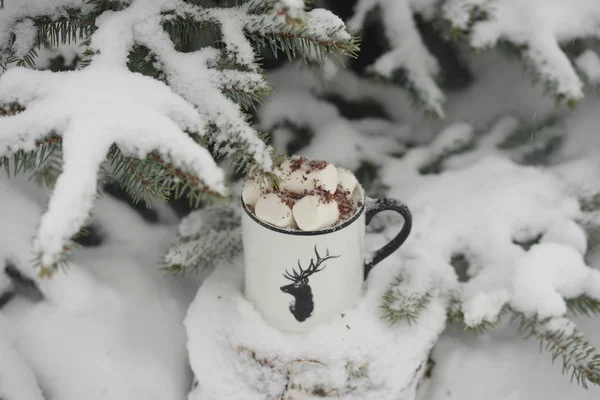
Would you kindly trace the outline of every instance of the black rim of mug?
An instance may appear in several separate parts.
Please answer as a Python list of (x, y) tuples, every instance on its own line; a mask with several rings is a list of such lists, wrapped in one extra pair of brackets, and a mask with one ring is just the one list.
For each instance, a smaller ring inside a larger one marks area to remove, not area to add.
[(327, 234), (335, 232), (340, 230), (348, 226), (358, 219), (363, 213), (366, 206), (366, 200), (363, 195), (362, 205), (352, 218), (339, 225), (326, 229), (314, 231), (296, 231), (288, 230), (271, 225), (260, 220), (249, 210), (242, 199), (241, 200), (243, 208), (246, 213), (253, 221), (266, 228), (273, 231), (284, 234), (300, 236), (314, 236)]

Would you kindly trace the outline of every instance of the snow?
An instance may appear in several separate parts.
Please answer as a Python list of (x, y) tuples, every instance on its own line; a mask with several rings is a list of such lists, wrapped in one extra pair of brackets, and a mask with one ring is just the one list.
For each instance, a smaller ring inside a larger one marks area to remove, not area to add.
[[(235, 140), (247, 143), (248, 153), (264, 171), (269, 171), (272, 166), (269, 147), (260, 139), (239, 106), (227, 97), (222, 89), (251, 93), (266, 89), (268, 84), (256, 71), (252, 46), (244, 35), (243, 26), (262, 15), (248, 15), (248, 5), (226, 9), (210, 9), (201, 17), (221, 22), (228, 51), (237, 57), (239, 63), (250, 67), (249, 72), (235, 71), (222, 72), (214, 68), (220, 53), (212, 47), (189, 53), (179, 53), (161, 26), (167, 11), (182, 13), (203, 9), (177, 0), (136, 0), (121, 12), (106, 12), (96, 19), (97, 30), (91, 36), (90, 47), (95, 53), (88, 69), (57, 74), (12, 68), (0, 78), (0, 103), (20, 102), (28, 111), (1, 121), (0, 153), (9, 155), (20, 150), (35, 150), (36, 142), (54, 131), (61, 135), (65, 157), (65, 167), (57, 182), (48, 210), (41, 222), (36, 241), (36, 250), (41, 253), (42, 266), (49, 267), (59, 261), (66, 241), (85, 223), (94, 201), (98, 168), (111, 145), (116, 144), (126, 154), (142, 158), (156, 150), (178, 167), (196, 176), (212, 191), (224, 193), (223, 174), (207, 150), (196, 145), (184, 131), (190, 131), (203, 135), (207, 124), (215, 124), (220, 132), (213, 139), (218, 145)], [(52, 18), (66, 14), (66, 8), (76, 6), (68, 1), (37, 7), (29, 0), (19, 7), (8, 6), (0, 15), (0, 45), (7, 42), (9, 29), (16, 30), (19, 36), (12, 52), (21, 57), (29, 51), (37, 33), (32, 21), (22, 17), (47, 15)], [(165, 73), (169, 86), (159, 81), (128, 72), (126, 68), (128, 53), (135, 44), (144, 45), (154, 54)], [(318, 11), (311, 14), (316, 19), (312, 26), (317, 38), (325, 37), (334, 26), (344, 26), (331, 13)], [(340, 31), (333, 35), (333, 39), (348, 40), (347, 33)], [(76, 191), (67, 190), (77, 181), (82, 182)], [(231, 155), (236, 149), (232, 146), (225, 149)], [(62, 210), (71, 210), (65, 217), (61, 217)], [(84, 13), (91, 9), (85, 5)]]
[[(599, 299), (599, 250), (583, 229), (587, 223), (600, 224), (598, 213), (583, 213), (577, 200), (600, 192), (598, 122), (600, 103), (591, 98), (566, 117), (520, 74), (520, 67), (492, 55), (470, 58), (477, 82), (467, 91), (448, 95), (446, 122), (422, 121), (404, 101), (398, 88), (373, 86), (341, 70), (325, 87), (318, 78), (294, 65), (272, 74), (277, 93), (259, 113), (264, 126), (275, 127), (287, 119), (316, 133), (309, 145), (298, 152), (312, 158), (318, 157), (355, 169), (365, 159), (379, 164), (389, 195), (405, 201), (414, 213), (414, 232), (399, 252), (375, 268), (366, 285), (366, 295), (357, 307), (305, 337), (286, 336), (266, 326), (241, 294), (240, 261), (222, 263), (200, 287), (204, 275), (165, 276), (158, 263), (177, 233), (176, 218), (160, 207), (160, 224), (150, 226), (123, 204), (107, 196), (96, 201), (91, 218), (102, 227), (107, 239), (101, 248), (86, 248), (69, 256), (69, 269), (59, 272), (50, 280), (38, 280), (30, 266), (31, 241), (50, 195), (21, 180), (0, 180), (0, 262), (11, 260), (24, 275), (32, 277), (46, 297), (36, 302), (19, 294), (0, 310), (0, 396), (11, 399), (167, 399), (186, 399), (203, 400), (220, 390), (230, 395), (215, 398), (259, 398), (258, 391), (277, 393), (284, 388), (288, 359), (292, 383), (314, 384), (316, 380), (342, 387), (351, 374), (355, 398), (387, 398), (395, 390), (409, 386), (404, 396), (409, 399), (425, 368), (410, 377), (409, 368), (422, 365), (432, 344), (434, 368), (418, 391), (420, 400), (597, 399), (600, 391), (595, 385), (586, 391), (570, 381), (533, 340), (523, 341), (505, 321), (489, 333), (473, 336), (449, 327), (438, 337), (444, 326), (444, 307), (449, 296), (459, 293), (467, 323), (493, 322), (505, 304), (527, 313), (553, 317), (544, 329), (583, 332), (590, 341), (600, 345), (599, 320), (566, 315), (563, 298), (583, 294)], [(160, 125), (179, 135), (186, 125), (207, 120), (192, 107), (193, 89), (182, 90), (195, 82), (220, 82), (201, 73), (180, 77), (179, 69), (202, 71), (214, 54), (208, 51), (169, 61), (169, 47), (165, 47), (166, 63), (179, 96), (164, 86), (148, 86), (141, 76), (137, 87), (103, 87), (125, 70), (90, 70), (85, 89), (77, 90), (79, 73), (60, 73), (50, 85), (41, 72), (10, 69), (0, 81), (0, 97), (8, 99), (19, 91), (19, 99), (41, 116), (3, 119), (1, 132), (21, 124), (23, 141), (10, 142), (14, 146), (32, 146), (31, 134), (42, 133), (42, 118), (56, 117), (50, 127), (78, 127), (71, 117), (87, 111), (92, 123), (112, 129), (125, 109), (132, 110), (137, 127), (146, 127), (142, 141)], [(389, 329), (377, 310), (383, 291), (397, 276), (404, 278), (397, 290), (416, 296), (431, 289), (433, 298), (414, 325), (402, 322)], [(578, 10), (593, 18), (597, 2), (557, 1), (543, 5), (533, 0), (517, 4), (524, 10), (544, 10), (545, 25), (559, 38), (566, 38), (569, 29), (588, 29)], [(330, 103), (318, 98), (326, 89), (337, 92), (343, 99), (374, 99), (393, 120), (366, 118), (349, 121)], [(552, 136), (560, 137), (564, 144), (546, 165), (523, 165), (526, 154)], [(67, 0), (44, 4), (33, 1), (7, 2), (0, 16), (0, 44), (7, 19), (22, 4), (44, 13)], [(380, 232), (367, 235), (369, 249), (378, 248), (398, 232), (392, 218), (381, 215)], [(110, 90), (117, 90), (110, 113), (92, 113), (89, 79), (103, 100)], [(473, 148), (441, 160), (441, 172), (422, 175), (418, 170), (439, 159), (441, 149), (457, 149), (470, 142)], [(467, 282), (460, 282), (450, 260), (455, 253), (463, 253), (469, 262)], [(516, 148), (497, 148), (509, 137), (523, 130), (531, 138)], [(368, 358), (375, 367), (366, 378), (359, 365), (344, 366), (350, 358)], [(135, 24), (139, 41), (152, 32), (153, 20)], [(535, 127), (552, 114), (562, 121), (540, 132)], [(157, 116), (146, 124), (146, 114), (124, 102), (133, 97), (139, 106)], [(527, 250), (512, 242), (532, 240), (541, 234), (540, 242)], [(133, 143), (129, 150), (142, 155), (151, 143)], [(50, 100), (63, 84), (71, 97)], [(272, 361), (273, 367), (258, 367), (255, 359)], [(318, 356), (330, 361), (327, 368), (315, 361)], [(440, 132), (433, 145), (419, 146)], [(90, 190), (77, 181), (68, 188)], [(192, 385), (192, 371), (204, 384)], [(195, 234), (190, 224), (178, 233)], [(278, 143), (288, 144), (290, 137), (276, 137)], [(515, 21), (533, 15), (524, 11)], [(407, 149), (407, 138), (418, 145)]]
[[(334, 164), (344, 168), (353, 169), (357, 168), (360, 160), (367, 159), (376, 162), (381, 158), (381, 153), (400, 151), (404, 149), (400, 142), (383, 134), (379, 120), (363, 121), (359, 124), (354, 124), (342, 117), (334, 106), (327, 102), (316, 98), (309, 94), (283, 91), (273, 96), (271, 101), (263, 106), (259, 111), (261, 118), (262, 126), (266, 129), (271, 129), (284, 119), (298, 126), (310, 128), (315, 134), (311, 141), (310, 145), (299, 154), (311, 159), (325, 159)], [(275, 145), (284, 149), (287, 143), (276, 142)], [(398, 132), (405, 134), (403, 130), (394, 125)], [(331, 153), (330, 148), (337, 148), (336, 153)], [(384, 125), (389, 128), (389, 123)]]
[[(567, 315), (563, 297), (570, 298), (584, 294), (599, 299), (597, 258), (588, 259), (590, 248), (582, 223), (597, 214), (583, 215), (578, 204), (579, 197), (600, 191), (597, 130), (598, 102), (583, 103), (578, 112), (566, 115), (552, 108), (519, 72), (497, 58), (482, 56), (473, 65), (479, 80), (466, 94), (456, 94), (450, 99), (448, 120), (444, 123), (414, 121), (407, 113), (393, 111), (397, 121), (388, 122), (386, 131), (404, 140), (437, 130), (438, 136), (426, 147), (416, 146), (399, 157), (382, 148), (375, 159), (344, 144), (364, 134), (357, 127), (376, 124), (377, 119), (346, 120), (333, 105), (318, 98), (327, 94), (335, 94), (352, 101), (372, 99), (383, 106), (408, 107), (397, 100), (398, 93), (380, 86), (372, 92), (349, 73), (340, 72), (326, 87), (320, 86), (318, 77), (302, 73), (293, 65), (270, 75), (277, 89), (273, 103), (266, 104), (260, 111), (261, 121), (266, 128), (276, 127), (284, 120), (315, 132), (309, 144), (296, 153), (309, 157), (325, 156), (327, 149), (336, 148), (326, 159), (358, 165), (357, 159), (373, 161), (380, 166), (384, 184), (390, 187), (388, 194), (407, 203), (413, 214), (415, 225), (409, 239), (398, 252), (398, 275), (404, 278), (396, 289), (410, 300), (420, 297), (425, 288), (435, 288), (433, 297), (458, 295), (467, 325), (476, 326), (485, 321), (494, 323), (505, 306), (542, 317), (551, 317), (546, 329), (564, 329), (567, 334), (582, 322), (580, 317), (574, 321)], [(504, 399), (508, 395), (504, 387), (515, 387), (514, 398), (563, 398), (544, 388), (545, 396), (518, 396), (517, 393), (534, 393), (543, 383), (552, 367), (554, 392), (579, 398), (580, 392), (569, 386), (569, 378), (560, 376), (560, 367), (552, 366), (548, 354), (538, 355), (535, 342), (494, 342), (488, 346), (489, 334), (480, 337), (483, 344), (471, 350), (469, 336), (461, 339), (443, 334), (440, 340), (443, 351), (435, 347), (434, 358), (437, 362), (429, 388), (421, 391), (422, 399), (448, 398), (447, 387), (452, 397)], [(561, 138), (563, 145), (547, 168), (522, 165), (529, 152), (542, 147), (553, 137)], [(457, 253), (463, 253), (469, 262), (467, 282), (459, 282), (449, 260)], [(396, 235), (395, 225), (391, 224), (382, 233), (366, 237), (370, 247), (377, 248)], [(423, 175), (420, 170), (445, 154), (440, 165), (445, 172)], [(515, 134), (527, 134), (529, 140), (512, 147), (499, 146)], [(598, 321), (592, 320), (592, 329), (583, 333), (598, 344)], [(539, 243), (527, 251), (512, 241), (530, 241), (540, 235)], [(497, 348), (517, 347), (499, 358)], [(284, 147), (292, 136), (281, 136), (277, 147)], [(483, 383), (474, 384), (472, 376), (475, 368)], [(517, 372), (495, 372), (518, 364)], [(535, 382), (522, 382), (522, 376), (534, 376)], [(370, 140), (366, 148), (377, 148), (378, 142)], [(463, 356), (469, 360), (464, 369), (459, 363)], [(496, 384), (490, 382), (499, 375), (503, 381)], [(493, 106), (498, 111), (492, 114), (487, 110)], [(522, 361), (518, 354), (527, 348)], [(344, 126), (338, 132), (331, 126)], [(437, 364), (441, 374), (435, 378)], [(409, 126), (398, 121), (413, 121)], [(512, 89), (505, 90), (508, 80)], [(550, 114), (559, 119), (553, 123)], [(458, 348), (454, 357), (452, 345)], [(293, 73), (294, 81), (286, 80)]]
[(278, 0), (275, 6), (275, 10), (278, 12), (282, 12), (292, 18), (301, 18), (304, 13), (305, 5), (304, 0)]
[(358, 31), (364, 23), (367, 13), (379, 5), (381, 11), (382, 25), (391, 49), (379, 57), (371, 67), (374, 72), (390, 79), (393, 73), (400, 69), (406, 74), (411, 86), (415, 90), (420, 101), (424, 103), (426, 107), (440, 116), (444, 116), (443, 105), (445, 97), (433, 78), (439, 71), (437, 60), (432, 56), (422, 41), (413, 18), (413, 10), (408, 0), (360, 0), (356, 6), (354, 16), (346, 22), (349, 28)]
[[(384, 262), (374, 269), (366, 285), (366, 292), (358, 304), (330, 322), (320, 326), (305, 335), (284, 334), (268, 325), (242, 294), (243, 278), (241, 260), (237, 260), (233, 265), (220, 265), (204, 283), (189, 308), (185, 322), (191, 365), (199, 386), (190, 394), (190, 400), (215, 398), (240, 399), (275, 399), (291, 392), (287, 390), (295, 383), (304, 391), (310, 392), (317, 389), (348, 399), (414, 399), (415, 376), (426, 361), (430, 348), (443, 328), (445, 309), (443, 299), (434, 299), (422, 313), (417, 324), (400, 323), (391, 328), (381, 317), (379, 309), (380, 299), (394, 273), (393, 263)], [(358, 380), (353, 372), (353, 365), (365, 369)]]
[(35, 28), (32, 20), (27, 19), (15, 24), (14, 28), (15, 42), (12, 47), (14, 51), (14, 56), (18, 58), (22, 58), (26, 56), (29, 51), (34, 45), (36, 37), (37, 32)]
[(83, 3), (79, 0), (54, 0), (50, 2), (41, 2), (38, 0), (24, 0), (14, 1), (5, 1), (4, 7), (0, 12), (0, 48), (6, 48), (9, 42), (10, 34), (15, 28), (16, 24), (21, 25), (19, 32), (24, 35), (23, 39), (17, 38), (17, 51), (26, 52), (30, 48), (24, 49), (31, 43), (32, 33), (22, 29), (33, 26), (30, 21), (25, 20), (25, 18), (33, 18), (43, 16), (48, 16), (54, 19), (65, 15), (65, 9), (79, 9), (85, 12), (91, 9), (93, 5)]
[(254, 65), (254, 50), (250, 42), (246, 40), (244, 31), (245, 21), (245, 17), (247, 14), (246, 6), (233, 10), (221, 8), (211, 10), (211, 14), (220, 23), (222, 35), (228, 51), (235, 56), (236, 62), (242, 65)]
[[(14, 333), (2, 342), (15, 349), (23, 367), (20, 379), (30, 379), (32, 391), (39, 386), (48, 398), (73, 399), (100, 399), (105, 388), (114, 399), (147, 398), (185, 399), (192, 384), (187, 355), (194, 371), (205, 371), (215, 384), (226, 381), (233, 388), (241, 386), (274, 391), (281, 387), (281, 375), (253, 367), (251, 355), (233, 359), (246, 374), (257, 373), (256, 380), (227, 380), (230, 363), (206, 362), (213, 353), (225, 360), (231, 355), (201, 341), (201, 335), (218, 335), (224, 343), (238, 343), (274, 352), (280, 344), (303, 340), (285, 337), (263, 325), (247, 326), (258, 318), (239, 292), (239, 261), (220, 265), (207, 283), (222, 282), (221, 289), (209, 284), (197, 293), (203, 274), (175, 278), (164, 275), (157, 263), (177, 233), (176, 219), (161, 212), (161, 225), (148, 225), (124, 205), (105, 196), (96, 202), (93, 219), (107, 232), (104, 247), (74, 252), (71, 268), (47, 281), (36, 280), (48, 299), (36, 304), (17, 296), (0, 311)], [(392, 195), (408, 202), (415, 217), (415, 231), (398, 253), (374, 269), (366, 287), (368, 298), (343, 318), (350, 330), (336, 320), (322, 330), (336, 329), (342, 340), (368, 334), (370, 328), (385, 325), (369, 307), (379, 304), (381, 293), (394, 278), (402, 275), (405, 283), (399, 288), (418, 295), (426, 288), (439, 288), (415, 326), (399, 325), (392, 329), (403, 331), (442, 323), (442, 311), (426, 319), (441, 302), (445, 288), (461, 289), (472, 323), (483, 318), (492, 321), (502, 305), (515, 298), (510, 290), (516, 270), (507, 271), (498, 282), (492, 272), (502, 272), (501, 268), (483, 268), (488, 260), (502, 261), (504, 249), (521, 260), (520, 266), (563, 268), (565, 264), (547, 263), (564, 253), (580, 274), (597, 275), (582, 265), (580, 257), (588, 245), (577, 222), (582, 217), (572, 196), (598, 187), (597, 138), (598, 102), (590, 102), (566, 119), (565, 126), (569, 133), (554, 166), (541, 168), (519, 166), (511, 159), (520, 151), (494, 148), (523, 122), (519, 117), (492, 118), (480, 96), (483, 87), (497, 84), (497, 70), (492, 69), (467, 93), (451, 98), (454, 109), (448, 120), (458, 123), (436, 142), (445, 146), (474, 139), (474, 148), (443, 161), (448, 170), (436, 175), (419, 175), (418, 169), (440, 153), (417, 145), (400, 158), (379, 156)], [(434, 348), (432, 377), (418, 391), (421, 399), (434, 400), (453, 398), (503, 400), (507, 398), (548, 399), (597, 399), (598, 387), (583, 390), (568, 379), (534, 341), (524, 341), (515, 335), (515, 328), (502, 325), (488, 334), (474, 336), (450, 329), (441, 334)], [(0, 258), (10, 257), (28, 275), (29, 240), (43, 211), (46, 195), (19, 181), (2, 179), (0, 195), (0, 217)], [(277, 125), (276, 110), (284, 117), (298, 115), (298, 122), (325, 127), (329, 117), (341, 124), (344, 119), (335, 109), (312, 116), (324, 119), (312, 123), (309, 115), (285, 110), (299, 103), (314, 103), (316, 96), (305, 93), (314, 81), (300, 79), (280, 88), (272, 103), (289, 98), (287, 105), (272, 109), (270, 124)], [(521, 87), (524, 94), (516, 102), (514, 90), (495, 91), (494, 103), (499, 111), (515, 111), (527, 101), (529, 109), (544, 115), (544, 103), (520, 76), (518, 71), (495, 59), (493, 63), (515, 82), (510, 87)], [(406, 123), (368, 119), (346, 122), (361, 139), (365, 125), (371, 133), (392, 130), (401, 140), (435, 130), (435, 123)], [(468, 269), (481, 277), (460, 284), (449, 264), (449, 254), (466, 243), (490, 256)], [(511, 242), (512, 237), (527, 238), (543, 232), (539, 265), (528, 264), (527, 254)], [(594, 343), (600, 343), (600, 330), (597, 319), (574, 318), (577, 327)], [(293, 380), (309, 380), (318, 364), (293, 363)], [(368, 234), (369, 248), (376, 249), (396, 233), (395, 225), (377, 234)], [(365, 140), (363, 153), (377, 155), (377, 150), (396, 141), (388, 139)], [(214, 312), (196, 316), (210, 290), (219, 290), (212, 302), (217, 302)], [(547, 281), (538, 283), (544, 288), (574, 294), (579, 290), (592, 291), (593, 287), (576, 285), (573, 292)], [(367, 338), (364, 345), (373, 354), (395, 339), (377, 341)], [(340, 368), (331, 374), (316, 369), (329, 382), (339, 382), (346, 373)], [(180, 234), (193, 236), (198, 219), (192, 218), (180, 228)], [(243, 326), (228, 337), (216, 326)], [(300, 352), (308, 346), (301, 343), (297, 348), (282, 348), (282, 354)], [(472, 133), (461, 121), (475, 121), (474, 126), (487, 126)], [(190, 399), (204, 399), (199, 384), (190, 394)], [(559, 317), (550, 327), (570, 328), (570, 324)], [(320, 347), (336, 339), (311, 336)], [(183, 319), (198, 334), (186, 338)], [(350, 159), (356, 156), (335, 153), (328, 159)], [(408, 341), (418, 349), (419, 334), (413, 333)], [(519, 221), (529, 229), (507, 229)], [(585, 262), (598, 270), (598, 258)], [(322, 353), (329, 355), (340, 344), (336, 343)], [(356, 377), (359, 389), (369, 384)], [(422, 347), (413, 363), (426, 354)], [(330, 132), (321, 128), (319, 141)], [(387, 367), (375, 372), (386, 377)], [(521, 110), (520, 118), (534, 113)], [(331, 132), (342, 138), (346, 131)], [(197, 298), (185, 312), (195, 292)], [(260, 359), (269, 355), (260, 352), (256, 356)], [(218, 316), (226, 309), (228, 318)], [(19, 338), (14, 347), (10, 338)], [(395, 97), (384, 90), (382, 96)]]
[(457, 122), (450, 125), (440, 132), (439, 134), (431, 144), (430, 148), (432, 155), (437, 156), (456, 151), (470, 144), (474, 139), (474, 131), (472, 125), (465, 123)]
[(476, 48), (489, 48), (494, 46), (501, 40), (507, 40), (517, 46), (522, 46), (525, 59), (531, 63), (544, 80), (549, 81), (557, 93), (570, 99), (579, 100), (583, 98), (583, 84), (577, 75), (573, 66), (559, 45), (581, 37), (596, 36), (600, 33), (597, 23), (600, 13), (600, 3), (593, 0), (555, 0), (550, 2), (542, 0), (493, 0), (489, 1), (477, 0), (449, 0), (442, 6), (442, 13), (455, 29), (463, 30), (468, 27), (469, 16), (475, 9), (486, 12), (490, 17), (482, 21), (475, 22), (471, 28), (470, 45)]
[(192, 277), (185, 281), (172, 278), (159, 271), (157, 263), (175, 231), (177, 219), (161, 213), (161, 225), (148, 225), (125, 204), (106, 196), (98, 200), (94, 218), (102, 226), (107, 238), (102, 248), (91, 248), (75, 255), (69, 268), (54, 275), (50, 281), (37, 279), (28, 265), (31, 235), (35, 232), (37, 218), (41, 213), (45, 193), (32, 189), (32, 184), (18, 179), (7, 181), (2, 177), (0, 197), (2, 227), (0, 261), (9, 256), (24, 275), (31, 276), (45, 296), (43, 301), (33, 302), (19, 295), (0, 310), (0, 380), (0, 393), (6, 391), (8, 399), (38, 400), (42, 398), (73, 399), (128, 399), (140, 397), (151, 399), (184, 399), (187, 393), (190, 377), (185, 346), (185, 335), (181, 322), (197, 281)]
[(96, 195), (96, 175), (110, 147), (114, 142), (125, 154), (143, 158), (152, 151), (158, 151), (174, 164), (194, 174), (215, 191), (224, 192), (223, 173), (207, 150), (197, 145), (183, 130), (202, 131), (203, 125), (196, 110), (163, 84), (150, 78), (119, 69), (98, 68), (93, 65), (84, 70), (54, 74), (47, 71), (35, 71), (19, 68), (9, 70), (0, 82), (0, 101), (8, 103), (16, 100), (27, 108), (26, 112), (0, 120), (0, 143), (4, 146), (0, 153), (22, 149), (28, 151), (35, 148), (35, 141), (53, 130), (61, 132), (64, 157), (63, 173), (58, 178), (53, 195), (39, 227), (36, 247), (42, 254), (42, 265), (49, 266), (56, 262), (62, 252), (64, 243), (79, 230), (87, 218)]
[(583, 256), (575, 249), (567, 245), (559, 243), (544, 243), (533, 246), (517, 263), (511, 279), (512, 283), (512, 297), (511, 304), (513, 308), (529, 316), (537, 314), (540, 318), (559, 317), (566, 314), (567, 310), (566, 304), (563, 298), (574, 298), (582, 295), (586, 295), (592, 298), (600, 299), (600, 271), (588, 268), (584, 263)]
[(600, 58), (596, 52), (587, 48), (575, 61), (577, 66), (585, 75), (590, 82), (594, 84), (600, 84)]
[[(597, 399), (600, 392), (595, 386), (585, 390), (570, 382), (569, 376), (562, 375), (560, 365), (552, 364), (549, 354), (540, 352), (539, 345), (533, 340), (523, 340), (515, 333), (516, 326), (504, 324), (492, 332), (476, 336), (455, 330), (448, 330), (439, 340), (432, 355), (436, 363), (433, 370), (431, 379), (420, 393), (419, 400), (478, 399), (503, 400), (523, 399), (532, 400), (565, 399), (590, 400)], [(596, 319), (578, 318), (576, 324), (582, 327), (585, 334), (596, 343), (600, 343), (600, 330)]]
[(0, 359), (0, 395), (3, 398), (19, 400), (43, 400), (44, 398), (41, 390), (38, 385), (36, 377), (30, 366), (22, 357), (16, 349), (14, 333), (11, 328), (10, 322), (0, 314), (0, 353), (2, 356)]

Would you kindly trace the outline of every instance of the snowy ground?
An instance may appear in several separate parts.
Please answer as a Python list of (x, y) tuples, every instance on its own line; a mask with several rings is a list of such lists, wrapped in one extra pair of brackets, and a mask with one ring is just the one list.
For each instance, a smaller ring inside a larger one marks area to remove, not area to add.
[[(159, 224), (149, 224), (125, 204), (105, 195), (94, 207), (95, 220), (106, 240), (101, 247), (83, 249), (76, 253), (68, 270), (49, 281), (37, 282), (45, 299), (36, 301), (19, 294), (0, 310), (0, 398), (8, 400), (154, 399), (158, 400), (185, 399), (192, 383), (183, 322), (188, 307), (200, 284), (201, 277), (187, 274), (185, 278), (166, 276), (159, 268), (158, 262), (165, 249), (173, 241), (178, 221), (169, 208), (159, 207)], [(540, 352), (537, 342), (519, 338), (513, 328), (501, 327), (490, 333), (480, 336), (449, 330), (442, 335), (433, 353), (435, 364), (431, 377), (421, 395), (422, 400), (456, 399), (475, 400), (598, 399), (600, 388), (583, 389), (561, 374), (561, 365), (552, 365), (550, 355)], [(382, 127), (392, 129), (401, 137), (428, 138), (452, 122), (467, 121), (483, 127), (505, 113), (512, 113), (529, 122), (549, 116), (553, 102), (530, 85), (517, 64), (507, 64), (495, 56), (479, 58), (474, 68), (478, 82), (468, 92), (449, 96), (447, 118), (444, 123), (422, 121), (404, 101), (403, 92), (392, 90), (367, 90), (345, 80), (344, 89), (349, 96), (361, 92), (385, 103), (386, 111), (401, 123)], [(27, 274), (28, 246), (46, 202), (46, 194), (22, 179), (10, 181), (0, 179), (0, 259), (9, 258), (22, 272)], [(355, 153), (364, 158), (377, 157), (377, 150), (393, 144), (389, 139), (365, 141), (356, 130), (373, 129), (373, 125), (348, 122), (321, 105), (295, 118), (310, 121), (313, 129), (322, 133), (307, 152), (332, 160), (352, 162)], [(572, 176), (575, 170), (591, 191), (600, 187), (598, 157), (600, 142), (597, 132), (600, 112), (600, 101), (589, 100), (564, 122), (570, 138), (559, 157), (555, 173)], [(393, 195), (406, 197), (417, 182), (409, 172), (388, 173), (383, 177)], [(577, 318), (576, 322), (589, 340), (600, 346), (600, 320)], [(305, 101), (307, 82), (275, 74), (272, 78), (278, 89), (298, 84), (297, 99)], [(467, 157), (457, 157), (448, 167), (457, 168), (484, 158), (495, 150), (482, 145)], [(489, 228), (500, 223), (505, 216), (489, 213)], [(477, 195), (479, 186), (475, 185), (461, 194), (468, 200)], [(590, 255), (586, 261), (594, 268), (600, 269), (600, 256)], [(340, 132), (348, 134), (340, 146), (333, 146)], [(0, 292), (11, 284), (0, 277)]]

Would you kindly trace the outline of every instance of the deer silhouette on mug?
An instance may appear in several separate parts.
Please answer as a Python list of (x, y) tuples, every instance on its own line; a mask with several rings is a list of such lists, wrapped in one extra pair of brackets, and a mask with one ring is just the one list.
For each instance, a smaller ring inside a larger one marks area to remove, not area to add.
[(295, 297), (291, 302), (289, 307), (290, 311), (299, 322), (303, 322), (312, 315), (314, 308), (312, 290), (309, 284), (309, 277), (314, 273), (322, 271), (327, 266), (323, 263), (330, 259), (340, 257), (338, 256), (331, 256), (327, 248), (326, 254), (323, 258), (318, 254), (316, 244), (314, 250), (317, 258), (316, 261), (311, 258), (310, 264), (306, 270), (301, 267), (300, 260), (298, 260), (299, 273), (294, 269), (291, 274), (286, 270), (284, 277), (294, 283), (280, 287), (280, 291), (290, 294)]

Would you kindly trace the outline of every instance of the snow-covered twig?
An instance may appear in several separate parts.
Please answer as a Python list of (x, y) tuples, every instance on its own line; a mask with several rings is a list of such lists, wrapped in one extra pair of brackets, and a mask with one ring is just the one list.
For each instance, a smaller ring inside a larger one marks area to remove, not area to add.
[(437, 60), (432, 56), (422, 40), (413, 19), (413, 6), (409, 0), (360, 0), (356, 6), (354, 16), (347, 22), (349, 29), (360, 30), (364, 24), (367, 14), (376, 8), (380, 8), (381, 21), (390, 49), (378, 58), (370, 68), (373, 73), (386, 79), (391, 79), (399, 73), (404, 74), (407, 88), (415, 101), (427, 110), (440, 117), (444, 116), (443, 105), (445, 101), (445, 96), (434, 79), (439, 73), (439, 66)]

